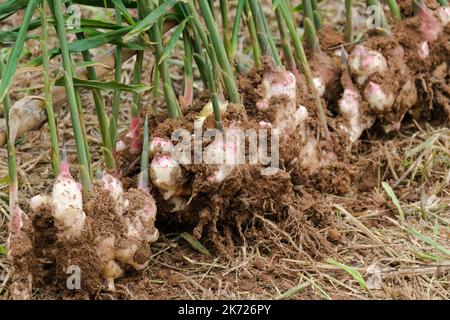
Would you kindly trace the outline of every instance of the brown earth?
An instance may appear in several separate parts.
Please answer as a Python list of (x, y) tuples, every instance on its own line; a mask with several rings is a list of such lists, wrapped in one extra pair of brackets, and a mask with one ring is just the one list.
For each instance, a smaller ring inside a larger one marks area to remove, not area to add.
[[(157, 228), (163, 233), (160, 240), (150, 248), (144, 246), (137, 259), (151, 262), (142, 273), (125, 267), (125, 275), (117, 280), (115, 293), (105, 292), (94, 242), (96, 238), (113, 235), (120, 239), (125, 227), (114, 215), (110, 196), (104, 191), (96, 190), (94, 198), (85, 203), (88, 227), (80, 238), (72, 242), (58, 240), (50, 212), (44, 209), (26, 220), (23, 235), (15, 245), (19, 259), (12, 263), (12, 280), (26, 284), (28, 273), (33, 275), (34, 298), (53, 299), (95, 298), (100, 299), (251, 298), (273, 298), (307, 280), (310, 286), (294, 297), (303, 299), (326, 298), (390, 298), (395, 299), (449, 297), (448, 277), (449, 267), (444, 253), (429, 243), (423, 243), (399, 225), (397, 208), (382, 190), (381, 181), (389, 182), (407, 214), (407, 222), (432, 237), (437, 222), (443, 225), (436, 237), (447, 249), (450, 243), (449, 224), (450, 200), (448, 166), (450, 139), (448, 120), (439, 116), (440, 108), (449, 109), (449, 64), (448, 27), (442, 37), (431, 46), (432, 57), (427, 64), (417, 64), (408, 51), (419, 44), (417, 25), (413, 18), (406, 23), (394, 27), (402, 36), (391, 38), (371, 37), (364, 45), (382, 51), (388, 58), (389, 72), (379, 79), (388, 90), (399, 92), (407, 79), (417, 79), (419, 97), (417, 119), (434, 119), (441, 129), (434, 129), (430, 124), (419, 126), (416, 120), (406, 115), (401, 98), (392, 113), (381, 117), (380, 122), (405, 121), (400, 131), (387, 136), (375, 127), (365, 133), (361, 140), (349, 150), (333, 118), (329, 123), (331, 134), (330, 140), (321, 142), (320, 149), (337, 155), (333, 161), (315, 173), (304, 172), (297, 166), (299, 149), (298, 140), (294, 135), (286, 139), (281, 146), (282, 169), (275, 176), (265, 177), (259, 174), (259, 166), (240, 165), (222, 184), (211, 184), (204, 179), (213, 169), (202, 164), (184, 167), (193, 196), (190, 211), (173, 213), (155, 189), (151, 191), (158, 204)], [(225, 128), (231, 121), (239, 121), (243, 127), (253, 127), (261, 120), (273, 121), (274, 113), (256, 111), (254, 105), (261, 97), (260, 86), (263, 74), (272, 66), (265, 62), (264, 67), (238, 79), (244, 106), (234, 105), (224, 119)], [(193, 130), (192, 121), (208, 99), (204, 93), (180, 121), (163, 120), (149, 111), (151, 134), (167, 136), (177, 127)], [(135, 190), (140, 157), (133, 155), (122, 155), (122, 177), (133, 212), (141, 203), (141, 195)], [(377, 263), (382, 270), (382, 284), (369, 289), (361, 288), (351, 276), (329, 262), (328, 257), (360, 270), (367, 280), (372, 274), (368, 267)], [(303, 80), (298, 83), (298, 104), (305, 105), (312, 117), (308, 125), (313, 132), (317, 126), (314, 104)], [(66, 290), (66, 268), (73, 263), (83, 269), (82, 291)], [(182, 231), (190, 233), (209, 250), (209, 254), (201, 253), (179, 236)], [(19, 157), (26, 159), (25, 153), (36, 148), (29, 142), (19, 148)], [(400, 43), (405, 49), (405, 61), (401, 61), (393, 52)], [(342, 44), (334, 35), (326, 41), (326, 47)], [(283, 98), (269, 102), (275, 108), (284, 106)], [(204, 128), (213, 127), (215, 122), (209, 117)], [(327, 101), (338, 100), (333, 94)], [(423, 146), (431, 141), (432, 148)], [(336, 79), (336, 88), (342, 87)]]

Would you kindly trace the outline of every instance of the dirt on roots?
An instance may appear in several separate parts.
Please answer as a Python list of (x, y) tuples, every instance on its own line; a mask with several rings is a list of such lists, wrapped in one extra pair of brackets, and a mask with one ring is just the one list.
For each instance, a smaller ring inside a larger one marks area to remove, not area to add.
[[(333, 299), (411, 299), (450, 299), (448, 251), (450, 244), (450, 168), (448, 163), (450, 146), (449, 118), (441, 116), (444, 110), (450, 116), (450, 65), (449, 26), (430, 47), (431, 57), (421, 64), (416, 63), (419, 43), (416, 18), (412, 17), (404, 23), (394, 24), (392, 38), (373, 36), (364, 45), (379, 50), (388, 58), (389, 70), (379, 81), (390, 91), (401, 92), (396, 98), (395, 110), (378, 118), (376, 125), (365, 133), (352, 147), (345, 141), (334, 106), (348, 76), (335, 59), (327, 57), (334, 93), (323, 98), (329, 106), (330, 139), (320, 142), (319, 149), (335, 155), (326, 165), (313, 172), (304, 171), (298, 156), (302, 145), (294, 134), (282, 139), (280, 147), (280, 170), (273, 176), (263, 176), (259, 165), (239, 165), (221, 184), (211, 183), (206, 179), (216, 167), (205, 165), (184, 166), (185, 185), (190, 187), (190, 204), (186, 210), (176, 212), (155, 188), (150, 191), (158, 205), (156, 226), (161, 234), (159, 241), (150, 246), (145, 243), (137, 254), (138, 261), (150, 263), (140, 272), (124, 266), (124, 275), (116, 280), (116, 292), (106, 291), (97, 254), (94, 244), (99, 237), (115, 236), (119, 246), (126, 228), (114, 213), (111, 197), (105, 190), (96, 189), (92, 198), (84, 204), (88, 225), (79, 240), (59, 240), (50, 210), (40, 210), (25, 220), (22, 236), (14, 245), (20, 258), (10, 262), (0, 257), (0, 297), (7, 299), (14, 288), (6, 289), (11, 282), (31, 284), (28, 275), (32, 275), (33, 299), (145, 299), (216, 298), (239, 299), (260, 298)], [(18, 147), (19, 168), (24, 181), (21, 193), (22, 208), (28, 209), (27, 198), (49, 189), (53, 180), (48, 154), (49, 139), (45, 128), (39, 132), (29, 133)], [(254, 105), (261, 99), (263, 75), (274, 67), (268, 60), (262, 67), (239, 77), (239, 87), (243, 100), (243, 105), (230, 105), (223, 121), (225, 127), (237, 122), (243, 128), (257, 128), (260, 121), (273, 122), (277, 110), (285, 105), (283, 98), (270, 100), (270, 112), (257, 111)], [(178, 127), (193, 132), (193, 123), (198, 113), (209, 100), (208, 93), (198, 97), (182, 119), (177, 121), (166, 119), (148, 108), (144, 111), (150, 116), (150, 131), (152, 135), (168, 137)], [(139, 155), (121, 154), (122, 182), (131, 205), (125, 216), (141, 206), (142, 195), (136, 188), (139, 169)], [(297, 87), (297, 104), (305, 106), (311, 116), (306, 125), (313, 135), (318, 135), (316, 110), (305, 80), (301, 77)], [(67, 289), (67, 268), (72, 265), (80, 266), (82, 271), (81, 291)], [(323, 48), (328, 53), (343, 44), (341, 33), (324, 32), (320, 35)], [(414, 80), (417, 97), (414, 109), (409, 110), (411, 91), (401, 93), (408, 80)], [(64, 129), (71, 124), (66, 115), (61, 116), (58, 129), (67, 137), (69, 152), (74, 140)], [(366, 281), (364, 288), (342, 267), (342, 263), (360, 272)], [(403, 121), (400, 131), (385, 135), (383, 125)], [(101, 159), (99, 139), (94, 140), (93, 160)], [(0, 236), (0, 243), (6, 242), (8, 224), (3, 220)], [(95, 117), (88, 114), (88, 129), (95, 133)], [(212, 116), (206, 119), (202, 130), (215, 127)], [(386, 193), (385, 181), (395, 190), (396, 199)], [(399, 45), (405, 48), (403, 60), (395, 53)], [(2, 173), (6, 171), (6, 153), (2, 151)], [(407, 215), (405, 225), (399, 219), (399, 209)], [(143, 103), (158, 105), (147, 96)], [(292, 288), (307, 284), (293, 293)], [(325, 57), (315, 56), (316, 60), (323, 61)], [(38, 172), (47, 171), (44, 179)], [(426, 119), (429, 123), (419, 126)]]

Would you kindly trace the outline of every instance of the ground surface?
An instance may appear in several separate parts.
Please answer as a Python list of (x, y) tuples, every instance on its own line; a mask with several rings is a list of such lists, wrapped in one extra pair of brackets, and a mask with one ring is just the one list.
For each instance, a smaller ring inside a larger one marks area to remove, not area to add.
[[(450, 299), (450, 130), (447, 122), (419, 123), (410, 120), (405, 123), (400, 132), (382, 136), (374, 132), (366, 132), (351, 161), (356, 177), (351, 190), (343, 196), (323, 193), (300, 185), (294, 187), (301, 211), (325, 241), (323, 246), (308, 247), (307, 235), (296, 233), (298, 220), (290, 219), (275, 224), (261, 217), (260, 228), (254, 230), (254, 236), (237, 246), (227, 255), (210, 250), (210, 256), (200, 253), (180, 235), (184, 230), (173, 231), (169, 225), (159, 225), (161, 237), (152, 247), (152, 254), (148, 268), (142, 273), (131, 272), (117, 281), (118, 297), (126, 299), (146, 298), (163, 299), (264, 299), (281, 298), (306, 299)], [(40, 131), (29, 133), (20, 140), (17, 150), (22, 208), (26, 209), (28, 199), (36, 194), (48, 191), (54, 180), (51, 169), (48, 129), (45, 125)], [(3, 147), (0, 151), (0, 298), (8, 299), (9, 267), (5, 257), (8, 211), (6, 152)], [(83, 99), (94, 164), (101, 162), (100, 137), (90, 93), (84, 92)], [(13, 85), (12, 97), (17, 99), (27, 94), (41, 92), (42, 81), (38, 72), (27, 72), (17, 76)], [(65, 109), (59, 116), (58, 127), (68, 146), (69, 154), (75, 155), (68, 114)], [(335, 12), (338, 8), (332, 0), (323, 5), (330, 17), (339, 17)], [(128, 123), (127, 109), (132, 97), (125, 95), (123, 99), (123, 124)], [(52, 293), (42, 291), (34, 293), (36, 298), (60, 298)], [(124, 67), (124, 81), (129, 81), (133, 63), (129, 62)], [(32, 57), (39, 49), (38, 43), (30, 40), (28, 48)], [(395, 195), (389, 195), (381, 182), (385, 182), (393, 188)], [(107, 293), (99, 292), (96, 298), (103, 299), (113, 298)], [(407, 224), (400, 224), (402, 213), (406, 217)], [(106, 101), (111, 105), (111, 94)]]

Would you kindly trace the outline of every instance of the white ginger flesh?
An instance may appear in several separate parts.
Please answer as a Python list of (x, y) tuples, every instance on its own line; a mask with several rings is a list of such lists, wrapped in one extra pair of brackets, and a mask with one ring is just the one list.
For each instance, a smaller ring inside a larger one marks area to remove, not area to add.
[(356, 142), (359, 138), (364, 130), (368, 127), (364, 125), (364, 124), (361, 118), (362, 117), (360, 107), (361, 101), (361, 97), (358, 91), (351, 89), (345, 89), (342, 97), (338, 103), (340, 112), (346, 120), (345, 130), (347, 131), (349, 138), (352, 143)]
[(147, 190), (140, 190), (143, 202), (139, 208), (135, 208), (132, 212), (128, 212), (125, 218), (126, 233), (124, 234), (124, 238), (120, 243), (115, 253), (116, 260), (129, 265), (138, 270), (144, 269), (147, 265), (149, 261), (143, 262), (136, 261), (136, 252), (139, 250), (149, 250), (144, 244), (150, 244), (156, 241), (159, 237), (159, 231), (155, 228), (155, 224), (157, 209), (156, 202)]
[(117, 263), (115, 260), (116, 251), (115, 253), (115, 244), (116, 238), (113, 234), (112, 236), (105, 238), (101, 239), (97, 239), (97, 244), (96, 248), (100, 264), (101, 272), (105, 280), (109, 291), (114, 291), (115, 289), (114, 281), (118, 278), (123, 274), (123, 270)]
[(430, 53), (429, 43), (437, 40), (439, 36), (443, 31), (446, 26), (450, 21), (450, 7), (442, 7), (435, 11), (430, 10), (425, 5), (419, 10), (420, 25), (419, 29), (422, 35), (423, 41), (419, 44), (418, 54), (420, 58), (424, 60), (429, 57)]
[(121, 216), (127, 208), (129, 203), (127, 199), (124, 196), (124, 192), (123, 187), (121, 181), (117, 178), (107, 173), (102, 173), (99, 181), (101, 186), (104, 190), (108, 191), (108, 193), (111, 197), (113, 202), (115, 213)]
[(314, 77), (313, 80), (314, 87), (315, 87), (317, 92), (320, 97), (323, 97), (326, 91), (326, 85), (322, 77)]
[(101, 271), (107, 285), (108, 290), (114, 291), (114, 281), (123, 274), (123, 264), (131, 265), (135, 270), (143, 270), (147, 265), (149, 261), (141, 262), (136, 260), (136, 253), (140, 250), (145, 252), (149, 250), (148, 246), (159, 238), (159, 233), (155, 226), (156, 214), (157, 210), (156, 203), (152, 196), (145, 190), (138, 190), (140, 199), (137, 204), (132, 204), (125, 214), (119, 218), (125, 228), (125, 232), (120, 238), (113, 235), (106, 237), (97, 239), (97, 252), (101, 267)]
[(149, 146), (150, 156), (153, 157), (157, 155), (158, 154), (171, 154), (174, 150), (174, 146), (172, 142), (167, 138), (155, 137), (150, 141)]
[(83, 210), (82, 192), (70, 173), (68, 164), (62, 161), (61, 166), (61, 172), (56, 181), (53, 187), (51, 199), (51, 209), (58, 231), (58, 236), (65, 238), (75, 238), (79, 236), (83, 228), (86, 216)]
[(145, 203), (142, 208), (137, 210), (132, 217), (128, 216), (126, 218), (127, 231), (126, 236), (129, 240), (139, 241), (150, 243), (154, 242), (158, 239), (159, 235), (158, 230), (154, 226), (157, 210), (156, 202), (148, 193), (145, 198)]
[(205, 164), (217, 165), (218, 169), (212, 175), (207, 178), (211, 183), (221, 183), (229, 176), (237, 164), (239, 164), (240, 144), (240, 138), (238, 129), (230, 128), (225, 131), (224, 136), (217, 136), (216, 139), (207, 146), (204, 151), (204, 160)]
[(370, 107), (377, 113), (383, 113), (389, 111), (392, 107), (395, 101), (394, 95), (390, 92), (386, 93), (380, 85), (374, 82), (369, 82), (364, 91), (364, 99), (368, 102)]
[(151, 162), (150, 167), (150, 177), (153, 184), (159, 189), (163, 196), (166, 201), (173, 197), (177, 196), (182, 195), (184, 191), (183, 187), (185, 180), (182, 167), (180, 165), (172, 155), (160, 154), (155, 156)]
[(353, 50), (349, 57), (349, 67), (352, 73), (357, 76), (357, 83), (361, 85), (365, 83), (368, 78), (372, 75), (376, 73), (382, 73), (387, 67), (387, 63), (385, 58), (380, 52), (373, 50), (368, 49), (361, 45), (357, 45)]
[(273, 128), (279, 129), (282, 138), (293, 132), (297, 128), (298, 124), (297, 117), (291, 115), (296, 115), (299, 111), (296, 105), (297, 91), (297, 82), (295, 77), (291, 72), (279, 69), (275, 70), (267, 71), (264, 75), (262, 83), (264, 93), (262, 99), (256, 103), (256, 109), (263, 111), (269, 110), (270, 106), (270, 101), (275, 98), (284, 98), (284, 102), (283, 107), (278, 108), (276, 112), (275, 119), (272, 123), (265, 121), (260, 122), (260, 127)]

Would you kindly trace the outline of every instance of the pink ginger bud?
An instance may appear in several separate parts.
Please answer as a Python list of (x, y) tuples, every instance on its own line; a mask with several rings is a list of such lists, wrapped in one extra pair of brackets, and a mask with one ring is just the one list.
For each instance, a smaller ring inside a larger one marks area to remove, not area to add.
[(226, 131), (225, 139), (221, 138), (218, 138), (211, 143), (205, 148), (204, 158), (205, 164), (214, 164), (218, 166), (218, 170), (212, 175), (207, 178), (211, 183), (220, 183), (232, 172), (234, 168), (239, 162), (239, 137), (238, 130), (231, 128)]
[(139, 140), (139, 128), (141, 120), (139, 116), (137, 117), (133, 117), (131, 120), (130, 125), (130, 129), (126, 136), (126, 137), (131, 138), (130, 151), (130, 153), (134, 154), (136, 153), (140, 153), (142, 148), (141, 142)]
[(153, 198), (149, 194), (143, 207), (135, 212), (135, 216), (127, 219), (127, 238), (130, 240), (139, 241), (143, 241), (149, 243), (155, 242), (158, 238), (159, 234), (158, 230), (154, 226), (154, 221), (155, 223), (157, 209), (156, 204)]
[(317, 92), (321, 98), (322, 96), (323, 98), (323, 94), (324, 96), (326, 90), (326, 86), (324, 81), (322, 77), (317, 77), (313, 78), (314, 87), (316, 88)]
[(83, 228), (86, 216), (83, 210), (82, 194), (77, 184), (74, 180), (70, 173), (68, 165), (66, 161), (61, 161), (61, 172), (56, 181), (53, 187), (51, 205), (52, 213), (56, 225), (60, 231), (60, 235), (67, 238), (77, 237), (80, 235)]
[(422, 34), (424, 41), (433, 41), (437, 40), (439, 34), (443, 28), (442, 23), (434, 16), (432, 11), (430, 11), (427, 7), (423, 6), (419, 12), (420, 22), (420, 30)]
[(345, 129), (348, 133), (351, 142), (355, 142), (360, 136), (364, 130), (364, 126), (362, 126), (360, 116), (360, 101), (361, 97), (359, 93), (352, 89), (345, 89), (342, 98), (338, 101), (339, 110), (346, 120), (346, 125)]
[(50, 207), (51, 202), (51, 198), (49, 196), (43, 195), (37, 195), (33, 197), (32, 197), (29, 202), (30, 208), (33, 212), (37, 212), (40, 208), (46, 207)]
[(103, 189), (107, 190), (113, 201), (115, 211), (117, 215), (122, 215), (128, 206), (129, 204), (128, 200), (124, 197), (124, 193), (122, 184), (119, 179), (107, 173), (103, 173), (100, 182)]
[(149, 147), (150, 155), (153, 157), (159, 150), (159, 153), (170, 154), (172, 153), (174, 149), (174, 145), (173, 144), (169, 139), (165, 138), (155, 137), (155, 138), (151, 140)]
[(445, 27), (449, 22), (450, 24), (450, 7), (441, 7), (439, 11), (439, 17), (441, 21), (443, 26)]
[(359, 113), (359, 101), (360, 97), (359, 93), (354, 90), (350, 89), (345, 89), (342, 98), (340, 99), (338, 103), (340, 112), (344, 115), (351, 117), (352, 116)]
[(419, 57), (423, 60), (429, 57), (430, 51), (428, 42), (425, 41), (420, 43), (418, 51)]
[(394, 49), (393, 53), (395, 56), (401, 58), (399, 59), (403, 59), (405, 54), (405, 50), (404, 50), (403, 46), (400, 45), (398, 46)]
[(394, 103), (395, 98), (392, 93), (387, 94), (382, 90), (381, 86), (371, 81), (367, 86), (364, 91), (364, 95), (365, 99), (369, 104), (372, 108), (379, 112), (383, 112), (387, 111), (391, 108)]
[(295, 104), (296, 94), (296, 78), (291, 72), (287, 71), (270, 71), (265, 73), (262, 83), (264, 91), (264, 95), (262, 99), (255, 104), (258, 109), (263, 111), (268, 109), (269, 105), (269, 101), (272, 97), (281, 96), (286, 96), (291, 101)]
[(262, 121), (261, 120), (258, 124), (260, 128), (272, 128), (272, 126), (271, 122)]
[(367, 50), (363, 45), (358, 45), (352, 52), (349, 58), (349, 66), (352, 73), (358, 76), (357, 81), (359, 84), (363, 84), (370, 76), (378, 72), (379, 73), (383, 72), (387, 67), (387, 63), (385, 58), (380, 52), (373, 50)]
[(174, 196), (179, 195), (183, 190), (184, 179), (181, 167), (179, 163), (170, 155), (158, 155), (153, 158), (150, 167), (150, 175), (152, 183), (161, 191), (165, 200), (167, 200)]

